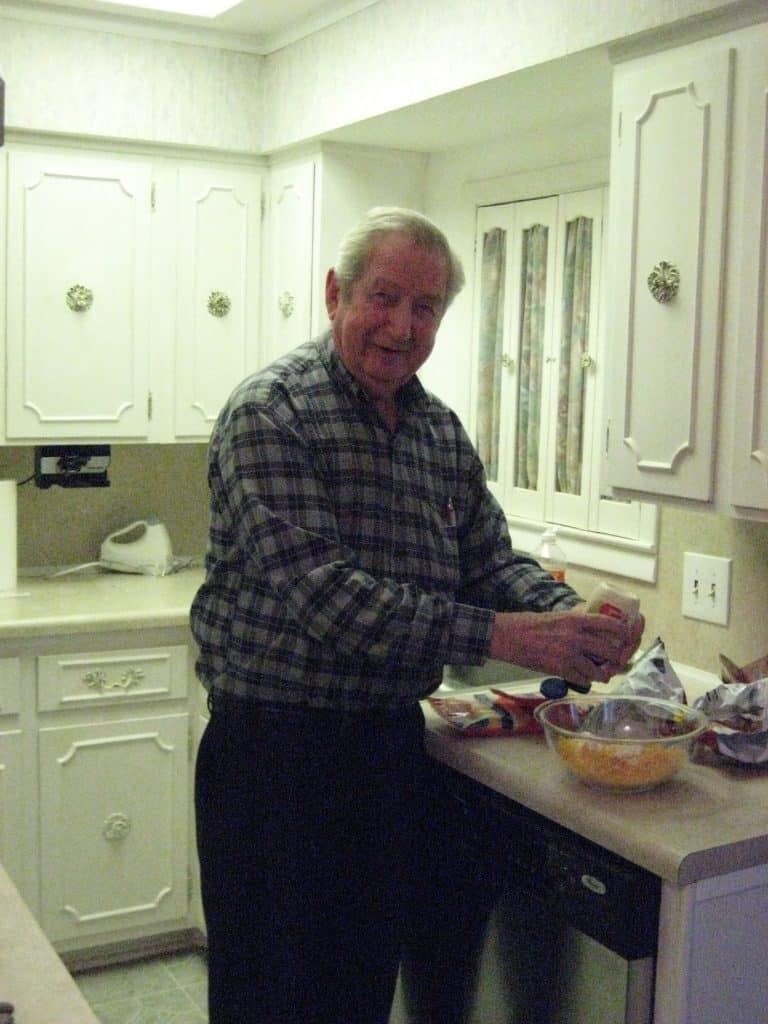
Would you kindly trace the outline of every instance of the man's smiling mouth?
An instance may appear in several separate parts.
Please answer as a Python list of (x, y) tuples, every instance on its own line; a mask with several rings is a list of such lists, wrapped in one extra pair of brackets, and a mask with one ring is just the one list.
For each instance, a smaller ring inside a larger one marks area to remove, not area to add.
[(380, 344), (376, 347), (381, 351), (390, 354), (405, 354), (410, 351), (409, 347), (403, 347), (389, 346)]

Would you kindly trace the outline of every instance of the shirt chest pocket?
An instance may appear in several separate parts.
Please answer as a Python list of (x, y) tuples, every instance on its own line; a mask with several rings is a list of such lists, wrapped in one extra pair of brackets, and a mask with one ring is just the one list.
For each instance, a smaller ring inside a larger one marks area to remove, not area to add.
[(418, 460), (400, 459), (384, 446), (350, 442), (354, 439), (348, 437), (344, 445), (326, 445), (317, 463), (321, 464), (328, 496), (332, 503), (340, 541), (355, 564), (375, 578), (387, 578), (403, 584), (412, 584), (430, 592), (454, 593), (459, 583), (459, 558), (455, 514), (451, 488), (431, 466), (417, 465)]
[(451, 495), (438, 493), (419, 494), (408, 491), (394, 494), (392, 519), (393, 537), (391, 570), (405, 581), (413, 583), (428, 591), (453, 594), (459, 585), (459, 556), (455, 512)]

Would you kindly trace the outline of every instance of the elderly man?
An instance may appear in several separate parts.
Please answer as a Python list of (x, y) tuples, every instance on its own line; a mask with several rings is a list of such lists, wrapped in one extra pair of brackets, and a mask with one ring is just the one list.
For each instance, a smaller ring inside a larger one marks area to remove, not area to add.
[(489, 656), (557, 674), (577, 683), (610, 678), (637, 646), (641, 630), (604, 616), (586, 615), (580, 596), (512, 549), (503, 513), (487, 490), (482, 466), (455, 414), (423, 388), (415, 374), (431, 352), (442, 317), (464, 280), (460, 264), (439, 228), (414, 211), (377, 207), (347, 235), (325, 285), (331, 330), (247, 379), (237, 388), (219, 416), (210, 447), (211, 517), (206, 579), (194, 601), (191, 622), (201, 652), (197, 667), (212, 709), (197, 763), (196, 802), (203, 899), (208, 932), (210, 1024), (387, 1024), (399, 960), (423, 774), (423, 720), (419, 702), (439, 685), (444, 664), (480, 664)]

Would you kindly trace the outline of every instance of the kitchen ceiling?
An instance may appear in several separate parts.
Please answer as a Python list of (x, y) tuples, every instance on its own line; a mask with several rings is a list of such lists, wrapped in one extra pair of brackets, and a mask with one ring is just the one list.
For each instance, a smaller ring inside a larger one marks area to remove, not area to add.
[(3, 0), (3, 7), (40, 20), (81, 20), (85, 17), (110, 23), (114, 26), (119, 22), (130, 31), (182, 36), (193, 33), (212, 35), (213, 45), (236, 46), (238, 41), (248, 43), (242, 48), (261, 53), (267, 53), (373, 5), (380, 0), (241, 0), (228, 10), (213, 18), (179, 14), (99, 0), (11, 0), (7, 3)]

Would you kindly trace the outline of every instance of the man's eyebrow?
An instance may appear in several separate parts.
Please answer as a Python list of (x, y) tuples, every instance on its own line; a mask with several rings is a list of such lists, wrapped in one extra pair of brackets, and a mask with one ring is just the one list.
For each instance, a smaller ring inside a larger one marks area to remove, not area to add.
[[(376, 290), (380, 288), (384, 288), (398, 292), (402, 291), (402, 287), (394, 281), (383, 276), (379, 276), (373, 279), (370, 286), (371, 290)], [(426, 293), (420, 294), (415, 297), (416, 301), (428, 301), (440, 305), (444, 304), (445, 300), (445, 296), (440, 293), (430, 293)]]

